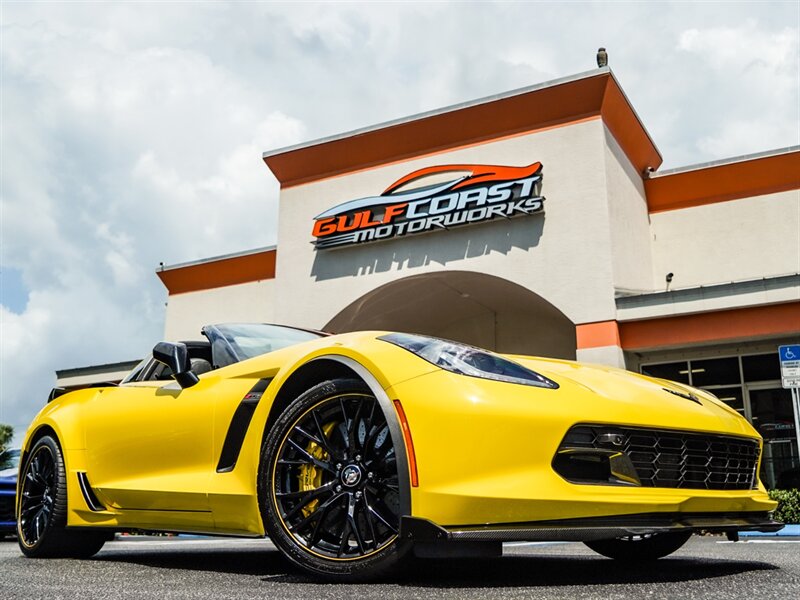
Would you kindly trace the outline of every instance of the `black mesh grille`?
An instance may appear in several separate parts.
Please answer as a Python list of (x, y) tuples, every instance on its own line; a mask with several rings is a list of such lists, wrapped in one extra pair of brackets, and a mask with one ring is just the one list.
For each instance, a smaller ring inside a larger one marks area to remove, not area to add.
[(581, 425), (571, 428), (560, 448), (591, 448), (621, 450), (629, 457), (636, 470), (642, 485), (646, 487), (727, 490), (739, 490), (752, 489), (755, 483), (756, 466), (759, 458), (759, 444), (757, 440), (735, 437), (653, 429)]

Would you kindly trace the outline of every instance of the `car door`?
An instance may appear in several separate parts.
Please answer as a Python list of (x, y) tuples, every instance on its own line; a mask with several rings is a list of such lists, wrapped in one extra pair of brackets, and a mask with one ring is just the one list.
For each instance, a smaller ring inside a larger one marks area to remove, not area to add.
[(159, 369), (163, 379), (124, 383), (118, 387), (102, 389), (84, 408), (89, 483), (101, 501), (116, 509), (163, 511), (209, 511), (207, 488), (212, 469), (212, 430), (214, 407), (213, 376), (202, 377), (197, 385), (182, 390), (156, 362), (143, 369), (144, 379), (148, 373), (157, 378)]

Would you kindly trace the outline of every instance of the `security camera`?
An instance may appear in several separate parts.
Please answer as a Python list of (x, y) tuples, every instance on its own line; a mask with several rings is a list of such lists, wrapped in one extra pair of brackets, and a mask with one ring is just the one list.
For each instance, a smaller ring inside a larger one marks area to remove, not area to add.
[(671, 283), (673, 279), (674, 275), (672, 272), (671, 272), (666, 275), (666, 281), (667, 283)]

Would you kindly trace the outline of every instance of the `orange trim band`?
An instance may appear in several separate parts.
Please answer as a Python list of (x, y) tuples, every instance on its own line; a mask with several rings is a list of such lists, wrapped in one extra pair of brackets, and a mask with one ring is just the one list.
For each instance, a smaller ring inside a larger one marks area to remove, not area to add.
[(275, 278), (276, 249), (261, 252), (209, 261), (199, 264), (173, 268), (156, 272), (158, 276), (167, 289), (170, 295), (195, 291), (203, 290)]
[(650, 213), (700, 206), (725, 201), (786, 191), (800, 188), (800, 150), (779, 155), (738, 162), (652, 178), (644, 181), (648, 207)]
[(661, 156), (619, 86), (608, 71), (595, 75), (405, 122), (265, 157), (264, 161), (279, 181), (282, 189), (426, 155), (499, 139), (554, 126), (573, 124), (600, 115), (636, 169), (641, 173), (648, 167), (658, 168), (662, 161)]
[(412, 487), (418, 487), (419, 483), (415, 453), (409, 424), (399, 399), (393, 401), (398, 416), (405, 441), (410, 472), (411, 483)]
[(617, 321), (608, 321), (583, 324), (576, 325), (576, 333), (577, 349), (584, 349), (608, 346), (620, 346), (620, 337)]
[(659, 152), (615, 78), (610, 76), (607, 81), (601, 107), (601, 112), (604, 123), (632, 164), (641, 176), (649, 168), (655, 170), (664, 162)]
[(800, 334), (800, 302), (737, 309), (619, 323), (620, 338), (624, 350), (637, 350), (713, 342), (733, 341), (758, 337)]
[(300, 181), (290, 184), (281, 184), (281, 190), (318, 181), (337, 178), (368, 171), (378, 168), (402, 163), (412, 159), (418, 159), (435, 156), (457, 150), (474, 147), (531, 134), (602, 119), (600, 113), (587, 117), (574, 119), (567, 122), (540, 127), (500, 136), (489, 139), (448, 148), (431, 151), (409, 157), (405, 157), (361, 168), (351, 170), (318, 178), (313, 178), (307, 181)]

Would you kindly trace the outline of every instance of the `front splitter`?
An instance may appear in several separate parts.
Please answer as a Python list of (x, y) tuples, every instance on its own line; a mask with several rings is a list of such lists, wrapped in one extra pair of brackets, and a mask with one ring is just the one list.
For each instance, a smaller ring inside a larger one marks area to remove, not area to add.
[(655, 513), (557, 520), (526, 523), (443, 527), (425, 519), (406, 516), (401, 518), (400, 537), (413, 542), (500, 542), (523, 541), (588, 541), (617, 538), (627, 536), (684, 531), (722, 533), (733, 533), (743, 531), (775, 532), (783, 528), (784, 524), (771, 519), (769, 513)]

